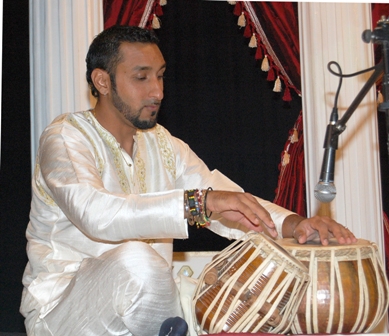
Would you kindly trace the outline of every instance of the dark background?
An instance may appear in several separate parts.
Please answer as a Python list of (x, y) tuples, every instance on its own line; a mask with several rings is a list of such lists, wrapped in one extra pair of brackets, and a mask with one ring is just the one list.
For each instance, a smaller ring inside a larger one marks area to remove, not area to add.
[[(266, 80), (267, 73), (260, 70), (260, 63), (255, 60), (255, 48), (248, 48), (249, 40), (243, 37), (243, 30), (236, 25), (238, 17), (233, 14), (233, 7), (226, 2), (180, 0), (163, 7), (164, 13), (161, 17), (162, 27), (156, 32), (160, 39), (160, 47), (167, 62), (165, 81), (165, 95), (160, 114), (159, 121), (174, 135), (188, 143), (195, 152), (203, 159), (210, 169), (217, 169), (240, 185), (247, 191), (270, 200), (274, 199), (278, 179), (280, 156), (288, 136), (288, 132), (293, 126), (301, 109), (301, 99), (294, 93), (292, 102), (286, 104), (282, 99), (282, 93), (273, 92), (274, 83)], [(190, 240), (175, 241), (175, 250), (218, 250), (231, 242), (208, 231), (190, 228)]]
[[(254, 57), (255, 49), (250, 49), (241, 29), (237, 25), (237, 18), (232, 13), (233, 7), (226, 2), (210, 1), (176, 0), (163, 7), (162, 28), (156, 32), (161, 40), (160, 46), (168, 65), (165, 82), (165, 97), (159, 120), (174, 135), (186, 141), (211, 169), (217, 168), (248, 191), (270, 200), (274, 199), (278, 176), (278, 168), (281, 152), (301, 108), (301, 99), (294, 94), (291, 104), (282, 101), (281, 94), (272, 92), (273, 84), (266, 81), (266, 73), (262, 72)], [(0, 330), (4, 332), (24, 332), (23, 317), (18, 313), (22, 290), (21, 280), (26, 261), (25, 247), (26, 243), (25, 234), (31, 198), (29, 64), (29, 43), (28, 0), (4, 1), (2, 97), (1, 163), (0, 176), (0, 244), (1, 248), (0, 305)], [(190, 239), (175, 242), (175, 251), (218, 250), (228, 245), (228, 241), (205, 230), (190, 229)], [(385, 143), (386, 135), (384, 116), (380, 114), (381, 139)], [(385, 146), (382, 155), (382, 163), (387, 166), (387, 154)], [(386, 174), (383, 178), (384, 195), (387, 195), (387, 178)]]
[(18, 311), (21, 298), (22, 285), (21, 280), (26, 262), (25, 246), (26, 242), (24, 233), (28, 222), (28, 217), (31, 198), (30, 137), (29, 58), (29, 34), (28, 11), (28, 0), (10, 1), (4, 0), (3, 5), (3, 53), (2, 76), (1, 137), (0, 197), (0, 331), (24, 332), (23, 318)]

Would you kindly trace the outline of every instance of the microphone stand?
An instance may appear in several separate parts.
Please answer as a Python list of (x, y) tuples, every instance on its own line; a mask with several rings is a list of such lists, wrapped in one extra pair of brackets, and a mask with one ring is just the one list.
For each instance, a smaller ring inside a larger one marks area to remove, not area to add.
[[(344, 114), (335, 124), (332, 128), (332, 136), (336, 137), (340, 135), (346, 128), (346, 124), (349, 119), (361, 102), (366, 95), (373, 86), (383, 73), (384, 67), (383, 60), (377, 66), (372, 74), (366, 82), (362, 88), (348, 108)], [(389, 109), (386, 109), (387, 114)], [(387, 124), (388, 128), (389, 126), (388, 122)], [(389, 132), (389, 127), (388, 130)]]
[(327, 127), (324, 144), (325, 149), (319, 182), (315, 188), (315, 197), (320, 201), (325, 203), (333, 200), (336, 194), (336, 189), (334, 183), (335, 153), (338, 147), (338, 140), (339, 136), (346, 128), (346, 123), (364, 98), (383, 73), (383, 80), (382, 84), (384, 101), (379, 107), (379, 111), (385, 111), (386, 115), (387, 143), (387, 149), (389, 155), (389, 18), (382, 16), (378, 22), (378, 26), (373, 31), (365, 30), (362, 35), (363, 41), (367, 43), (372, 42), (382, 44), (383, 48), (383, 59), (378, 65), (374, 67), (374, 71), (364, 85), (344, 114), (342, 118), (338, 120), (337, 108), (335, 105), (330, 118), (330, 122)]
[(379, 64), (376, 66), (374, 71), (355, 98), (340, 120), (333, 122), (328, 125), (327, 134), (329, 130), (331, 138), (328, 141), (328, 133), (326, 136), (327, 140), (326, 141), (327, 145), (331, 143), (332, 144), (331, 149), (337, 143), (338, 137), (346, 128), (346, 123), (359, 105), (363, 99), (379, 78), (383, 74), (382, 89), (382, 93), (385, 101), (379, 105), (379, 110), (386, 113), (387, 146), (388, 153), (389, 155), (389, 17), (387, 18), (383, 16), (378, 22), (378, 26), (373, 31), (365, 30), (362, 35), (362, 40), (367, 43), (372, 42), (382, 44), (383, 57)]

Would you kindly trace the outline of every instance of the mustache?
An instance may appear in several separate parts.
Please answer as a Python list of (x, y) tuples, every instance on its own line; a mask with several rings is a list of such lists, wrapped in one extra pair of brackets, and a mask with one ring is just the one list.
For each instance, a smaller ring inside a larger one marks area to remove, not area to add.
[(145, 106), (152, 105), (160, 106), (162, 101), (160, 100), (153, 99), (153, 100), (146, 101), (144, 104)]

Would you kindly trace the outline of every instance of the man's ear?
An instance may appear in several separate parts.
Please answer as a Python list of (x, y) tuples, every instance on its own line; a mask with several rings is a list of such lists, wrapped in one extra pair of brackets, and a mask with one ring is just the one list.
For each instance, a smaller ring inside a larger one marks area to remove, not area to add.
[(92, 71), (91, 78), (94, 84), (95, 88), (99, 91), (100, 95), (104, 96), (108, 94), (110, 90), (111, 83), (109, 74), (104, 70), (97, 68)]

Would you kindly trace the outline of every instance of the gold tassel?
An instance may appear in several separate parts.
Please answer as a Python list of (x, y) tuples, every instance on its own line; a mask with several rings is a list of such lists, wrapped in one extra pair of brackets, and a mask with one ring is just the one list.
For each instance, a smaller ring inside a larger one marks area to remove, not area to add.
[(238, 19), (238, 26), (243, 27), (247, 26), (246, 25), (246, 21), (245, 17), (244, 12), (242, 12)]
[(261, 66), (261, 70), (265, 72), (269, 71), (270, 69), (270, 67), (267, 55), (265, 55), (265, 57), (263, 59)]
[(160, 0), (160, 6), (165, 6), (167, 4), (167, 0)]
[(231, 5), (235, 5), (236, 3), (236, 1), (226, 1)]
[(152, 28), (155, 29), (159, 29), (161, 26), (161, 24), (159, 19), (154, 13), (152, 21)]
[(294, 127), (293, 134), (291, 136), (290, 141), (292, 144), (296, 142), (298, 142), (299, 138), (298, 140), (298, 132)]
[(257, 42), (255, 34), (254, 33), (250, 39), (249, 46), (251, 48), (256, 48), (257, 46)]
[(289, 164), (290, 160), (290, 156), (288, 152), (285, 149), (284, 154), (282, 160), (282, 166), (287, 166), (285, 165)]
[(377, 102), (378, 105), (382, 103), (383, 103), (384, 99), (383, 100), (383, 96), (381, 92), (382, 91), (378, 91)]
[(281, 83), (281, 81), (278, 75), (273, 89), (274, 92), (281, 92), (281, 87), (282, 89)]

